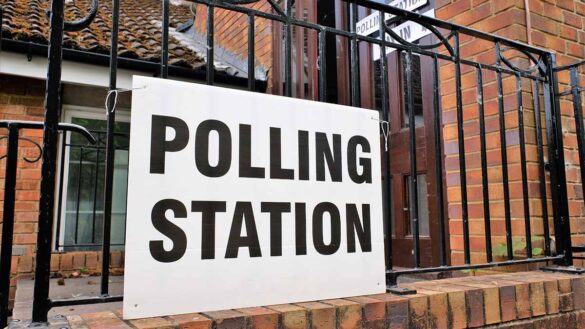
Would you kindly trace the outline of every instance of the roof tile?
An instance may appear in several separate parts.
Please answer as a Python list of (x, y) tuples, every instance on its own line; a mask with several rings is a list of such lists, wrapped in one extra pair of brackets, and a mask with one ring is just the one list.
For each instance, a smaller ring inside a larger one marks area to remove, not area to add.
[[(120, 0), (119, 40), (118, 55), (123, 57), (153, 61), (160, 61), (161, 55), (161, 47), (162, 5), (160, 0)], [(3, 38), (47, 44), (49, 31), (48, 21), (44, 14), (49, 8), (49, 0), (0, 0), (0, 4), (4, 10), (2, 29)], [(111, 2), (102, 0), (96, 17), (89, 27), (81, 31), (75, 32), (66, 32), (64, 39), (64, 47), (79, 50), (108, 54), (110, 49), (110, 41), (112, 17)], [(195, 69), (206, 64), (203, 56), (192, 49), (183, 45), (171, 35), (169, 41), (169, 64)], [(69, 0), (66, 5), (66, 20), (71, 21), (83, 18), (90, 8), (91, 0)], [(170, 28), (174, 29), (193, 18), (189, 8), (172, 2), (170, 14)]]

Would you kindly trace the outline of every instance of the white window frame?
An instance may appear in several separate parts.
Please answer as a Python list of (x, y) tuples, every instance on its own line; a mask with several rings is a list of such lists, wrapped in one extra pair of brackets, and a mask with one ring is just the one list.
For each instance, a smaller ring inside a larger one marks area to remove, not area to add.
[[(54, 241), (52, 248), (54, 251), (61, 252), (65, 251), (62, 245), (64, 244), (66, 221), (66, 208), (68, 177), (69, 149), (67, 147), (61, 164), (62, 153), (63, 149), (59, 146), (58, 163), (57, 174), (58, 172), (58, 182), (62, 182), (62, 194), (60, 202), (61, 215), (58, 219), (58, 207), (55, 207), (54, 217), (59, 223), (59, 236), (57, 236), (57, 223), (56, 221), (53, 230)], [(107, 120), (104, 108), (89, 107), (73, 105), (62, 105), (62, 122), (71, 123), (74, 118), (79, 118), (101, 120)], [(123, 122), (130, 122), (130, 111), (126, 108), (116, 108), (116, 121)], [(58, 197), (59, 193), (59, 185), (57, 183), (55, 195)], [(68, 133), (66, 143), (70, 142), (71, 133)], [(59, 145), (62, 145), (62, 138), (60, 136)], [(60, 247), (57, 250), (57, 240)], [(64, 177), (60, 177), (62, 171)]]

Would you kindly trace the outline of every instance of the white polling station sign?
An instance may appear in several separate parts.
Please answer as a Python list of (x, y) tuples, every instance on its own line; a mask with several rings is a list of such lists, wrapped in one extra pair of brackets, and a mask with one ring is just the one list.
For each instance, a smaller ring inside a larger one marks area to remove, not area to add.
[[(360, 35), (370, 35), (376, 32), (379, 32), (380, 25), (379, 22), (380, 13), (377, 11), (362, 19), (356, 23), (356, 33)], [(427, 4), (429, 0), (394, 0), (387, 5), (409, 11), (412, 11), (421, 7)], [(394, 15), (386, 13), (384, 18), (387, 20), (391, 19)]]
[[(393, 28), (392, 31), (405, 40), (409, 42), (413, 42), (418, 40), (432, 33), (427, 29), (423, 26), (412, 21), (407, 21)], [(378, 60), (380, 57), (380, 47), (377, 45), (373, 45), (372, 48), (373, 60)], [(435, 11), (436, 10), (432, 9), (428, 11), (421, 14), (422, 15), (435, 18)], [(387, 55), (395, 51), (397, 49), (390, 47), (386, 47), (386, 53)], [(393, 39), (390, 35), (386, 34), (386, 40), (389, 42), (399, 43)]]
[(378, 112), (330, 104), (174, 81), (135, 76), (132, 104), (123, 318), (130, 319), (381, 293), (385, 291), (385, 276), (381, 189), (380, 146)]

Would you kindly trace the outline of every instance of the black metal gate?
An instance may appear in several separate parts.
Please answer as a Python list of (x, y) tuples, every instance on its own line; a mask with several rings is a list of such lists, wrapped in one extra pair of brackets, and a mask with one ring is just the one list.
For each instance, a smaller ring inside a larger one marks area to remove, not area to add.
[[(389, 47), (405, 55), (404, 100), (409, 139), (412, 178), (409, 182), (411, 194), (410, 224), (412, 228), (413, 269), (395, 269), (392, 264), (392, 221), (389, 202), (384, 203), (384, 215), (386, 246), (387, 282), (390, 290), (399, 293), (410, 293), (397, 288), (397, 277), (405, 274), (464, 270), (520, 264), (554, 262), (557, 266), (568, 267), (573, 265), (573, 252), (585, 251), (585, 247), (572, 247), (565, 167), (563, 129), (558, 96), (572, 96), (580, 159), (585, 161), (585, 146), (581, 94), (584, 88), (579, 85), (578, 67), (584, 62), (564, 67), (555, 67), (555, 57), (553, 53), (480, 31), (366, 0), (346, 0), (349, 23), (344, 30), (312, 22), (296, 12), (293, 0), (280, 1), (267, 0), (271, 11), (259, 11), (248, 6), (260, 0), (191, 0), (207, 7), (207, 62), (205, 83), (214, 85), (214, 14), (216, 10), (229, 10), (247, 17), (248, 45), (248, 89), (256, 92), (255, 66), (255, 19), (268, 20), (282, 27), (284, 96), (293, 96), (293, 53), (307, 51), (304, 47), (316, 49), (317, 61), (318, 101), (327, 101), (327, 70), (336, 69), (327, 66), (327, 41), (330, 37), (344, 39), (348, 45), (348, 80), (350, 106), (362, 106), (360, 63), (368, 59), (359, 57), (360, 45), (378, 49), (383, 55)], [(34, 291), (33, 322), (46, 322), (51, 307), (121, 301), (123, 296), (111, 296), (108, 289), (110, 254), (110, 235), (114, 155), (115, 96), (107, 98), (107, 127), (102, 258), (101, 297), (66, 300), (50, 300), (49, 295), (49, 282), (55, 200), (58, 139), (60, 129), (83, 133), (91, 142), (95, 138), (82, 127), (60, 123), (61, 102), (60, 97), (64, 31), (77, 31), (89, 26), (98, 11), (98, 0), (94, 0), (86, 18), (73, 22), (64, 21), (65, 0), (52, 0), (48, 17), (50, 21), (50, 37), (44, 123), (1, 121), (0, 127), (8, 129), (8, 143), (0, 266), (0, 327), (7, 325), (16, 165), (18, 150), (18, 132), (22, 129), (43, 129), (42, 175)], [(446, 203), (445, 169), (442, 159), (436, 163), (437, 182), (438, 226), (440, 249), (440, 267), (421, 268), (419, 239), (420, 233), (418, 207), (416, 146), (412, 60), (414, 55), (429, 58), (432, 64), (435, 123), (431, 133), (436, 136), (434, 150), (439, 155), (445, 155), (443, 115), (447, 94), (440, 89), (444, 84), (441, 73), (443, 68), (452, 68), (454, 126), (457, 133), (457, 147), (449, 152), (456, 156), (457, 169), (450, 169), (460, 181), (457, 206), (461, 213), (462, 251), (463, 265), (449, 263), (447, 229), (449, 215), (444, 207)], [(526, 254), (522, 258), (515, 255), (512, 227), (513, 219), (509, 181), (510, 131), (506, 119), (508, 95), (515, 100), (514, 115), (519, 122), (515, 127), (520, 163), (521, 206), (526, 248)], [(489, 169), (494, 166), (501, 168), (502, 215), (505, 231), (504, 253), (499, 261), (493, 253), (492, 224)], [(485, 261), (473, 261), (470, 241), (469, 188), (479, 188), (482, 198), (485, 256)], [(477, 113), (476, 121), (479, 131), (479, 153), (481, 182), (469, 187), (467, 169), (471, 142), (466, 139), (467, 113)], [(376, 98), (379, 102), (382, 121), (380, 135), (384, 137), (388, 128), (389, 85), (397, 81), (389, 77), (387, 57), (381, 55)], [(392, 27), (407, 21), (414, 21), (434, 34), (435, 44), (420, 44), (406, 41)], [(364, 9), (379, 13), (380, 27), (378, 35), (389, 34), (390, 40), (358, 34), (356, 30), (358, 11)], [(169, 33), (169, 0), (162, 0), (162, 33), (160, 77), (168, 78), (171, 67), (168, 61)], [(500, 145), (490, 145), (487, 139), (486, 108), (488, 80), (495, 88), (497, 128), (494, 132)], [(539, 224), (543, 226), (543, 253), (533, 253), (532, 221), (530, 199), (538, 199), (541, 203)], [(471, 39), (481, 41), (491, 55), (493, 62), (486, 62), (466, 53), (464, 49)], [(120, 11), (119, 0), (112, 0), (111, 49), (117, 49)], [(117, 93), (118, 54), (111, 51), (109, 93)], [(306, 30), (318, 36), (301, 49), (293, 47), (296, 29)], [(528, 161), (537, 167), (540, 194), (536, 196), (529, 191)], [(557, 74), (569, 71), (572, 83), (569, 91), (558, 93)], [(389, 175), (383, 175), (384, 200), (392, 200)], [(392, 159), (384, 152), (382, 168), (384, 173), (388, 173)], [(527, 135), (537, 151), (534, 157), (527, 156)], [(499, 159), (497, 164), (488, 164), (488, 153), (495, 149)], [(473, 102), (469, 103), (463, 94), (471, 84)], [(549, 229), (549, 212), (554, 228), (554, 249)], [(526, 116), (531, 113), (534, 117), (534, 123), (525, 128)], [(528, 105), (523, 98), (528, 95), (533, 103)], [(513, 89), (505, 89), (504, 84), (511, 82)], [(585, 170), (581, 170), (581, 179), (585, 182)], [(506, 53), (512, 53), (515, 60), (508, 59)], [(552, 188), (547, 196), (547, 181)], [(547, 205), (552, 199), (552, 209)]]

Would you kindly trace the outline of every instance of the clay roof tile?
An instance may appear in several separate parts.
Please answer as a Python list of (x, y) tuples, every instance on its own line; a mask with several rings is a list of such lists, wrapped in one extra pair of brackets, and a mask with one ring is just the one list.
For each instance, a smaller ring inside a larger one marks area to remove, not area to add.
[[(120, 0), (119, 41), (118, 51), (120, 57), (132, 58), (153, 61), (160, 60), (162, 7), (160, 0)], [(4, 12), (3, 17), (2, 31), (3, 38), (47, 44), (49, 31), (48, 22), (45, 13), (49, 5), (49, 0), (0, 0)], [(79, 32), (67, 32), (64, 37), (64, 47), (91, 52), (108, 53), (110, 46), (110, 31), (112, 18), (111, 1), (100, 1), (99, 11), (95, 19), (89, 27)], [(176, 39), (171, 34), (169, 42), (169, 64), (195, 69), (205, 65), (204, 57), (191, 48), (182, 46), (181, 41)], [(90, 7), (91, 0), (67, 0), (65, 16), (67, 20), (80, 19), (86, 15)], [(193, 18), (189, 8), (171, 3), (170, 27), (174, 28), (183, 24)]]

